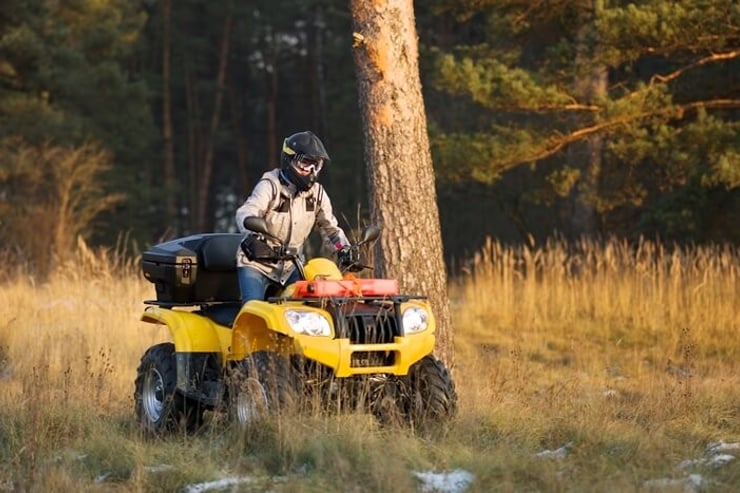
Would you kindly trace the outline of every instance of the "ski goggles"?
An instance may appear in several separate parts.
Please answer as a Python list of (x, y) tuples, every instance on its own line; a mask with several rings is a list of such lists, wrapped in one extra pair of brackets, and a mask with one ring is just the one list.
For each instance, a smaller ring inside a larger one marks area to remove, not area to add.
[(323, 159), (313, 159), (305, 157), (297, 157), (294, 161), (294, 165), (300, 170), (306, 172), (314, 173), (318, 173), (322, 169), (323, 165)]

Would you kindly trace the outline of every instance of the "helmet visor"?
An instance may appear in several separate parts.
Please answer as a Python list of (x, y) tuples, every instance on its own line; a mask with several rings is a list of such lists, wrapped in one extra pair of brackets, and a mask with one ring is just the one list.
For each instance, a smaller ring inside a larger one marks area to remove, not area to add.
[(300, 171), (304, 173), (311, 173), (318, 174), (323, 166), (323, 159), (315, 159), (304, 156), (297, 156), (293, 162), (294, 166)]

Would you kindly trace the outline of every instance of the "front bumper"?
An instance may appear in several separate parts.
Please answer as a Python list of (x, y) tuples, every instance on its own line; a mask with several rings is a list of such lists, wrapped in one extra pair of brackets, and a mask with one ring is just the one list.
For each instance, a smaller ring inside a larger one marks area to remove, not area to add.
[(367, 344), (352, 344), (349, 339), (337, 339), (321, 338), (304, 336), (295, 339), (296, 352), (306, 358), (333, 369), (336, 377), (348, 377), (354, 375), (380, 373), (398, 375), (406, 375), (412, 365), (433, 351), (435, 344), (435, 335), (422, 333), (401, 337), (396, 337), (392, 343)]

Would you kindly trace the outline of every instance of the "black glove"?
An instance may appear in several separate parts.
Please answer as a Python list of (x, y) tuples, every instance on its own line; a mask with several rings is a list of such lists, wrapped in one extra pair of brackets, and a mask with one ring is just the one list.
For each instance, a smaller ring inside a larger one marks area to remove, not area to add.
[(266, 241), (261, 235), (253, 234), (249, 234), (241, 241), (241, 249), (249, 260), (269, 260), (274, 259), (276, 252)]
[(337, 257), (338, 263), (341, 268), (347, 268), (354, 264), (357, 260), (354, 250), (348, 246), (344, 246), (342, 249), (337, 251)]

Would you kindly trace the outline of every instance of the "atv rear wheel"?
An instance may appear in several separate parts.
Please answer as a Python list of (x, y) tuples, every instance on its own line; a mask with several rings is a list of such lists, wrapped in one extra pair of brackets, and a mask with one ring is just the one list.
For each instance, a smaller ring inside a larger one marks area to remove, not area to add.
[(250, 427), (269, 416), (292, 410), (297, 404), (299, 396), (299, 379), (289, 360), (276, 353), (265, 351), (259, 351), (242, 360), (232, 372), (229, 390), (231, 415), (233, 420), (242, 427)]
[(163, 343), (150, 347), (142, 357), (137, 371), (134, 396), (136, 417), (144, 431), (152, 435), (158, 435), (172, 431), (179, 426), (183, 426), (186, 432), (194, 431), (202, 422), (203, 411), (198, 405), (177, 394), (176, 389), (177, 372), (174, 345), (170, 343)]

